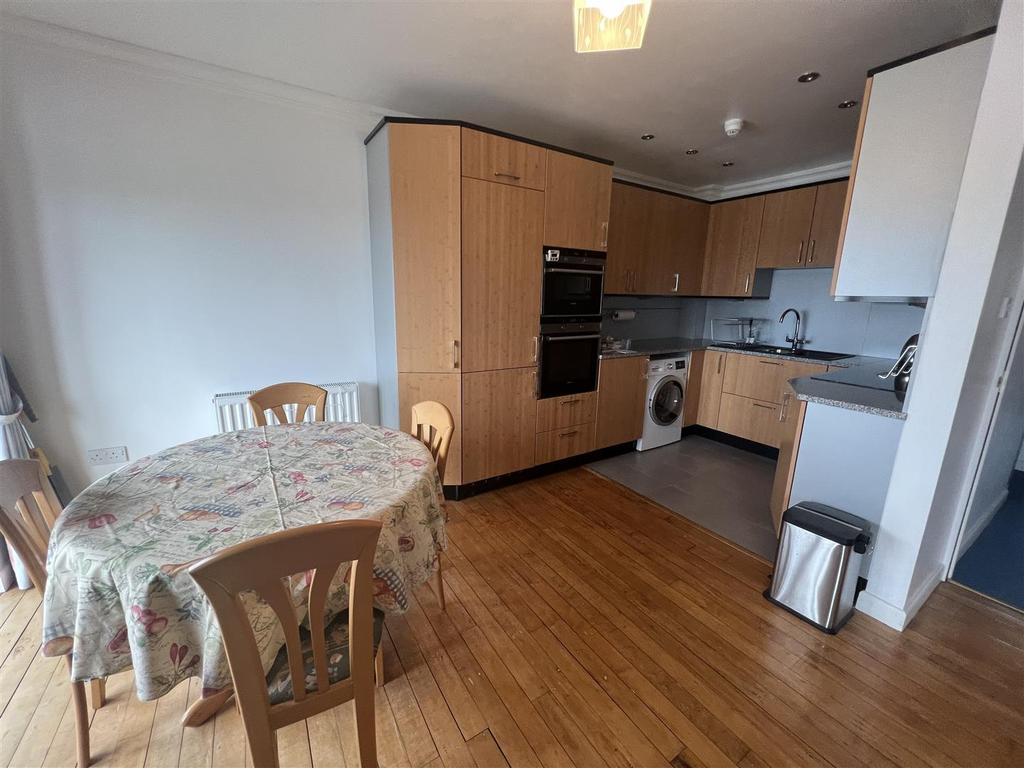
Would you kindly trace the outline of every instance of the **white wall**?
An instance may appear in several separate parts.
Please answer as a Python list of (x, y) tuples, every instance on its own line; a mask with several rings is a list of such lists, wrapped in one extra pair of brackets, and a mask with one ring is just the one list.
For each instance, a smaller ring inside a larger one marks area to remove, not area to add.
[(753, 316), (768, 320), (762, 326), (762, 339), (771, 344), (785, 344), (785, 336), (793, 331), (793, 319), (790, 315), (782, 325), (777, 321), (786, 308), (793, 307), (802, 314), (802, 335), (809, 339), (808, 348), (884, 357), (897, 357), (907, 338), (919, 331), (923, 316), (923, 309), (902, 304), (835, 301), (829, 293), (832, 271), (827, 269), (800, 269), (796, 270), (775, 270), (769, 299), (759, 300), (716, 299), (707, 301), (707, 318), (704, 335), (711, 339), (711, 320), (717, 317)]
[(254, 388), (282, 380), (361, 381), (363, 415), (372, 422), (377, 414), (363, 125), (289, 101), (253, 96), (140, 64), (129, 64), (25, 40), (4, 35), (2, 160), (3, 282), (0, 288), (0, 342), (41, 419), (31, 433), (63, 470), (73, 491), (113, 468), (85, 466), (84, 453), (88, 448), (127, 445), (131, 459), (216, 430), (210, 398), (216, 392)]
[[(1008, 209), (1024, 146), (1024, 128), (1019, 117), (1024, 111), (1024, 75), (1020, 69), (1024, 52), (1022, 0), (1004, 0), (935, 296), (930, 305), (915, 369), (906, 423), (897, 453), (867, 587), (857, 607), (889, 625), (903, 629), (945, 574), (966, 501), (963, 496), (979, 446), (974, 430), (956, 430), (958, 406), (971, 401), (965, 384), (973, 353), (980, 350), (993, 359), (1005, 353), (1006, 321), (1001, 327), (986, 320), (995, 309), (988, 301), (997, 259), (1006, 216), (1021, 214)], [(977, 333), (988, 326), (992, 332)], [(984, 399), (991, 404), (991, 392)]]

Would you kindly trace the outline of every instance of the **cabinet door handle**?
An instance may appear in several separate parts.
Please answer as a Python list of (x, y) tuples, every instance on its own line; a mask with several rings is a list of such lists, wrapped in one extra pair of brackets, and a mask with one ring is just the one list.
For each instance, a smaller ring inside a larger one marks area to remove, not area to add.
[(607, 247), (608, 237), (608, 222), (606, 221), (601, 223), (601, 243), (602, 247)]
[(785, 421), (786, 417), (786, 413), (788, 409), (788, 405), (791, 397), (789, 393), (783, 394), (783, 399), (778, 420), (781, 423)]
[(745, 276), (744, 290), (744, 294), (747, 294), (749, 291), (750, 275), (748, 271)]
[(722, 364), (724, 359), (724, 355), (720, 354), (717, 360), (717, 369), (716, 373), (720, 375), (722, 372)]
[(761, 358), (758, 362), (762, 364), (764, 364), (776, 366), (780, 366), (783, 364), (780, 362), (773, 361), (762, 359)]
[(673, 292), (678, 292), (679, 288), (679, 284), (680, 274), (678, 273), (674, 273), (674, 279)]
[(770, 406), (755, 402), (752, 406), (774, 411), (776, 409), (772, 406)]
[(560, 433), (559, 436), (560, 438), (564, 438), (573, 436), (577, 434), (578, 434), (579, 430), (574, 430), (568, 432)]
[(801, 239), (799, 243), (798, 254), (796, 260), (798, 264), (802, 262), (803, 256), (804, 245), (805, 241)]
[(494, 177), (503, 177), (512, 179), (517, 181), (521, 179), (521, 176), (506, 172), (494, 172)]
[(808, 264), (813, 263), (814, 259), (815, 249), (816, 240), (811, 238), (808, 256)]
[(533, 359), (532, 357), (534, 363), (538, 362), (539, 352), (539, 337), (534, 335), (533, 340)]
[(452, 369), (459, 369), (459, 343), (457, 339), (453, 339), (452, 346)]
[(566, 406), (567, 405), (573, 405), (581, 402), (581, 398), (574, 398), (572, 399), (568, 399), (560, 401), (560, 405)]

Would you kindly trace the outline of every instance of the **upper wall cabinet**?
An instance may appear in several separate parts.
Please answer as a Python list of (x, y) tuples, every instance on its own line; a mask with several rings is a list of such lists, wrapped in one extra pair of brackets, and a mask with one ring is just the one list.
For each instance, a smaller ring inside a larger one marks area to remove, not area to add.
[(462, 176), (539, 190), (545, 189), (547, 150), (538, 146), (492, 134), (462, 127)]
[(611, 191), (612, 167), (606, 164), (548, 149), (547, 157), (545, 200), (544, 245), (600, 251), (607, 251)]
[(757, 267), (782, 269), (831, 267), (834, 263), (847, 184), (846, 180), (766, 194), (757, 260)]
[(709, 296), (725, 296), (748, 297), (755, 294), (755, 270), (758, 247), (765, 202), (765, 196), (754, 196), (715, 204), (711, 206), (705, 255), (701, 294)]
[(866, 84), (846, 206), (846, 215), (832, 290), (837, 297), (926, 297), (934, 295), (992, 45), (991, 35), (874, 73)]
[(673, 295), (694, 296), (700, 293), (709, 210), (709, 204), (621, 182), (612, 184), (612, 198), (605, 291), (612, 294)]

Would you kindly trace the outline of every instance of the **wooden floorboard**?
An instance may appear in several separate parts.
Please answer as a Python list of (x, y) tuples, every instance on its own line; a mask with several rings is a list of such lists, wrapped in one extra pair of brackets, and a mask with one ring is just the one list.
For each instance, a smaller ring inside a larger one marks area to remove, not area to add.
[[(386, 686), (377, 690), (376, 711), (380, 764), (386, 768), (625, 768), (741, 766), (1024, 766), (1024, 621), (1022, 615), (949, 583), (940, 586), (905, 633), (897, 633), (858, 613), (837, 636), (827, 636), (762, 599), (771, 565), (633, 492), (579, 468), (448, 504), (450, 548), (445, 557), (446, 611), (427, 587), (417, 591), (407, 614), (387, 618), (384, 639)], [(32, 591), (0, 594), (0, 768), (74, 765), (74, 720), (64, 662), (40, 657), (39, 596)], [(107, 706), (91, 716), (94, 764), (156, 768), (225, 768), (252, 765), (237, 711), (228, 708), (199, 729), (181, 729), (180, 716), (200, 693), (197, 679), (182, 684), (158, 702), (138, 702), (131, 672), (109, 679)], [(282, 766), (359, 768), (352, 702), (278, 732)]]

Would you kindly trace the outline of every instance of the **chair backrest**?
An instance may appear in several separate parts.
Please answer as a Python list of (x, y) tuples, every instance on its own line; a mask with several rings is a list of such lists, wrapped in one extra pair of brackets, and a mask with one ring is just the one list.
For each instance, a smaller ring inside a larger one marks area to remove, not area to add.
[(412, 406), (411, 433), (427, 446), (435, 461), (440, 478), (443, 484), (447, 457), (454, 430), (454, 422), (451, 412), (444, 404), (434, 401), (423, 401)]
[(267, 425), (265, 410), (271, 410), (282, 424), (290, 423), (284, 405), (296, 404), (295, 422), (302, 422), (310, 405), (315, 408), (314, 421), (325, 421), (327, 391), (314, 385), (298, 382), (289, 382), (274, 385), (264, 388), (250, 395), (248, 400), (253, 410), (256, 426), (263, 426)]
[[(349, 520), (300, 527), (247, 541), (226, 549), (190, 567), (189, 572), (207, 596), (218, 621), (243, 722), (256, 766), (277, 766), (276, 729), (334, 707), (352, 698), (357, 687), (373, 690), (373, 586), (372, 569), (381, 522), (372, 520)], [(271, 606), (283, 628), (294, 699), (271, 705), (265, 676), (251, 623), (239, 594), (252, 591)], [(342, 563), (349, 563), (349, 640), (350, 678), (330, 684), (326, 646), (324, 611), (330, 585)], [(290, 576), (310, 573), (307, 598), (308, 622), (315, 667), (316, 691), (307, 693), (298, 619), (289, 590), (283, 581)]]
[(45, 590), (46, 578), (46, 558), (49, 536), (59, 511), (54, 510), (44, 490), (42, 470), (38, 461), (31, 459), (12, 459), (0, 461), (0, 532), (21, 558), (34, 585), (41, 591)]

